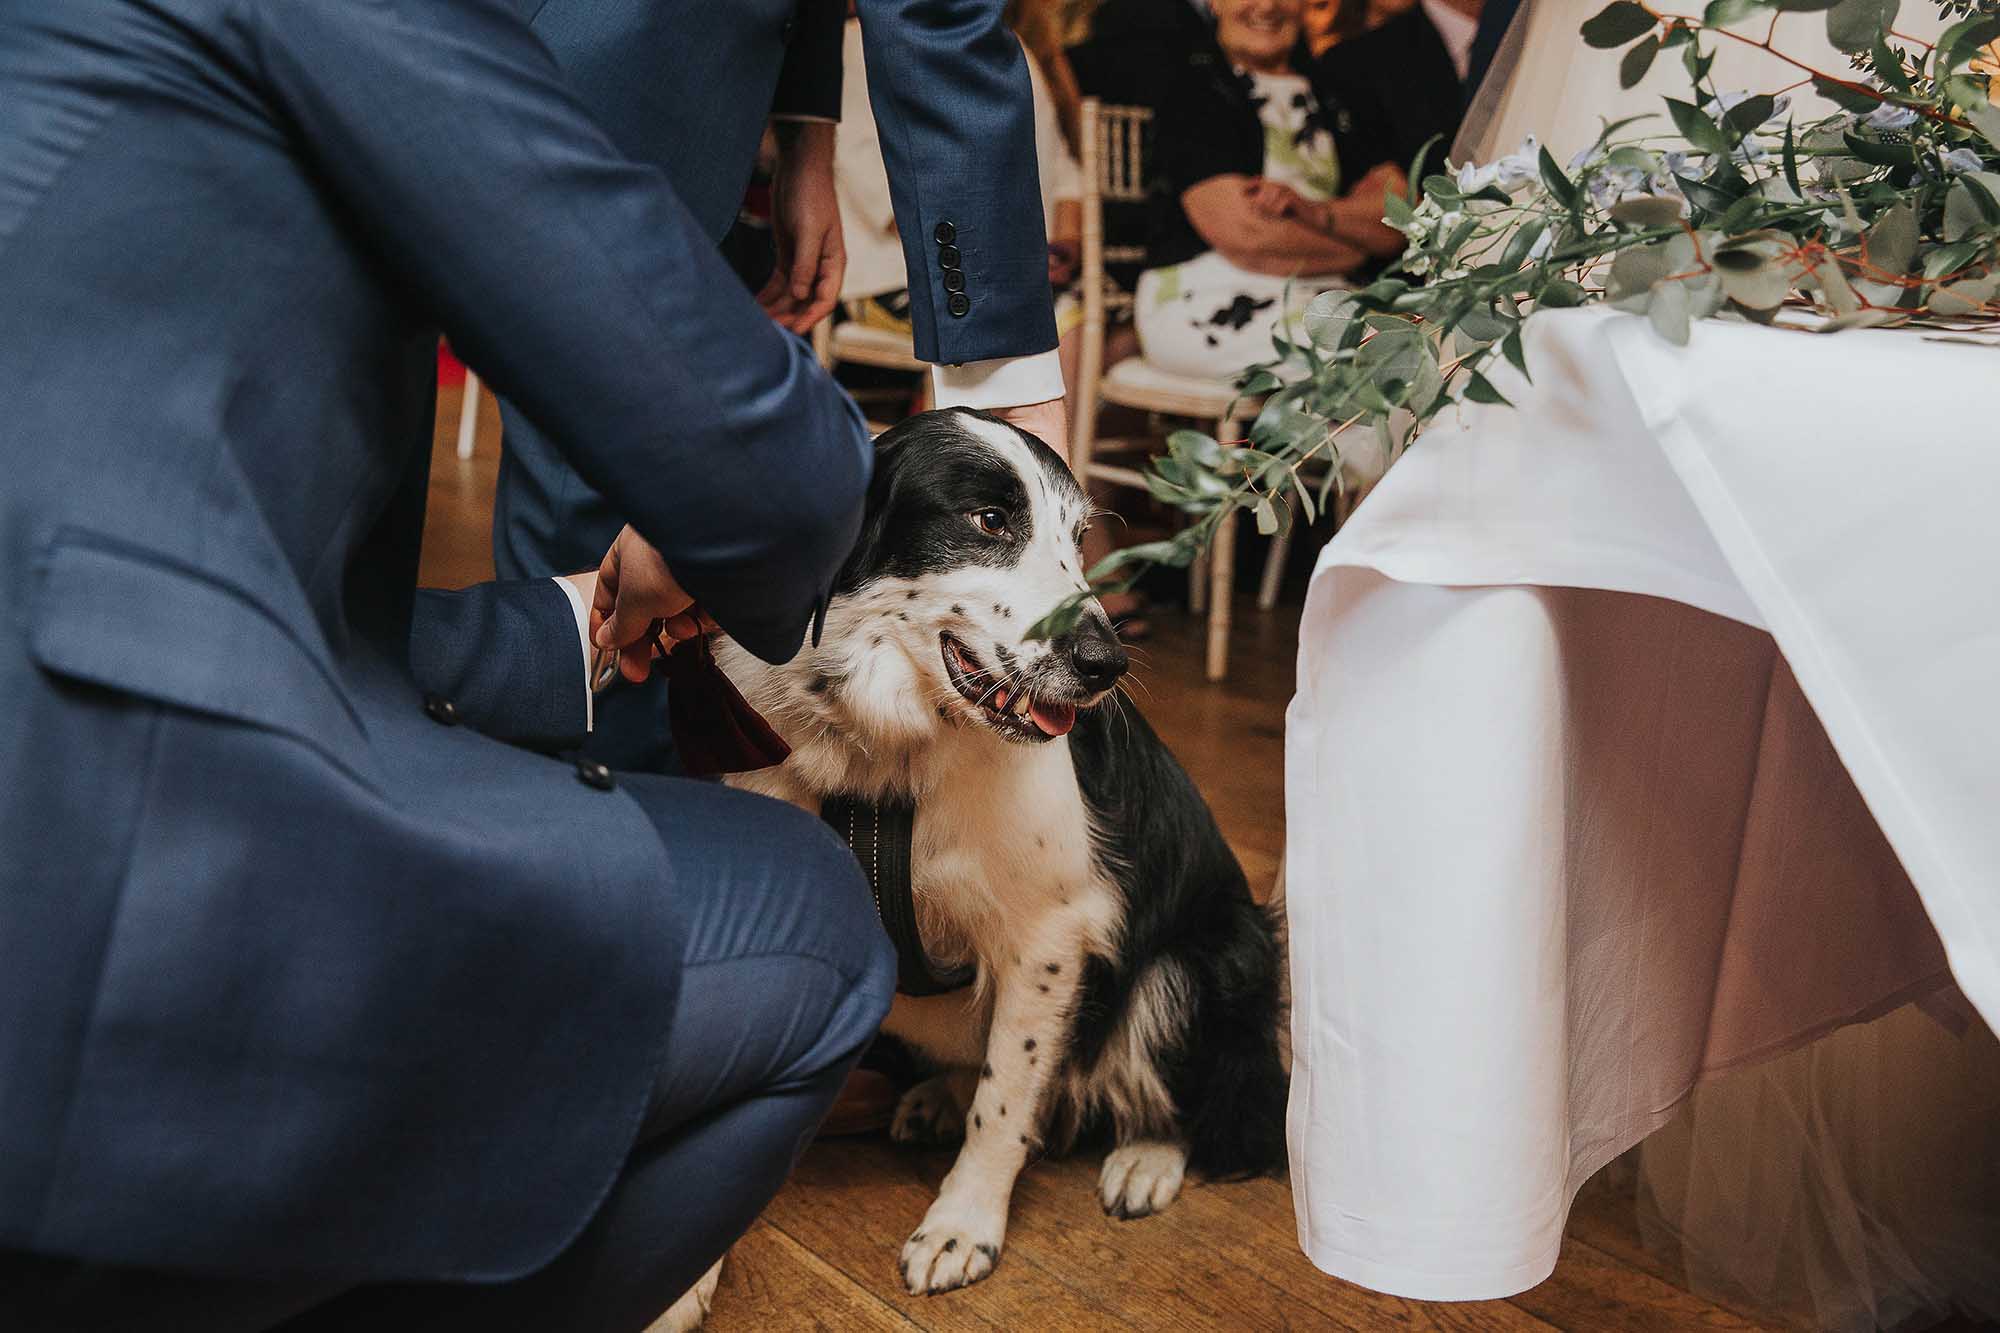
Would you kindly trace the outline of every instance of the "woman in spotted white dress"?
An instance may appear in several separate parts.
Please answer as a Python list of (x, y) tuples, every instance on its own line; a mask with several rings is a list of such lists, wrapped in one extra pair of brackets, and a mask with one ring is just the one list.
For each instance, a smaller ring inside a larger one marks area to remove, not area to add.
[(1296, 314), (1315, 295), (1399, 252), (1404, 239), (1382, 221), (1386, 193), (1406, 188), (1402, 169), (1374, 147), (1388, 138), (1375, 127), (1356, 123), (1333, 89), (1318, 87), (1297, 67), (1304, 0), (1215, 0), (1220, 61), (1192, 65), (1159, 110), (1154, 233), (1136, 295), (1136, 327), (1144, 358), (1162, 370), (1226, 380), (1273, 355), (1272, 332), (1289, 313)]

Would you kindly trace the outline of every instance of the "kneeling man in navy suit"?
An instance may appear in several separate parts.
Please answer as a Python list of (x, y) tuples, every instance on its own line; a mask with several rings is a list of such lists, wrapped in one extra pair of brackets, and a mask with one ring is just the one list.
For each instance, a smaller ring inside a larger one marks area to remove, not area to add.
[(575, 590), (541, 577), (448, 593), (415, 593), (441, 331), (633, 525), (686, 594), (749, 650), (776, 662), (794, 653), (856, 531), (871, 458), (860, 416), (797, 341), (758, 311), (665, 177), (626, 158), (576, 102), (546, 49), (499, 0), (74, 0), (0, 3), (0, 610), (0, 1300), (9, 1329), (642, 1329), (714, 1261), (775, 1191), (888, 1005), (893, 969), (853, 858), (812, 816), (750, 795), (555, 758), (590, 726)]

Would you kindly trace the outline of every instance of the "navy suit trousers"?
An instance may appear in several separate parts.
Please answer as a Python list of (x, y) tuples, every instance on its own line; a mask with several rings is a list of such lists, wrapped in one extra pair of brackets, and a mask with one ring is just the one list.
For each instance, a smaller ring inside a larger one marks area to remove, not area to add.
[(281, 1278), (211, 1277), (114, 1268), (22, 1255), (0, 1255), (0, 1289), (10, 1310), (5, 1327), (24, 1333), (217, 1333), (282, 1328), (291, 1333), (420, 1328), (428, 1333), (515, 1328), (592, 1333), (643, 1329), (712, 1264), (774, 1196), (885, 1014), (894, 985), (894, 961), (854, 859), (817, 817), (715, 784), (625, 775), (620, 784), (640, 802), (675, 859), (677, 907), (685, 936), (681, 993), (651, 1108), (623, 1172), (582, 1234), (549, 1266), (523, 1279), (494, 1285), (384, 1284), (346, 1290)]

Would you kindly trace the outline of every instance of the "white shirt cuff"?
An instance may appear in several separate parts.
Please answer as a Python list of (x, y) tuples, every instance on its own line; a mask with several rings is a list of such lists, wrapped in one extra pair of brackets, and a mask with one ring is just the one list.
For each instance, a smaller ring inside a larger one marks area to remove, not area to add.
[(591, 689), (591, 671), (593, 651), (588, 632), (588, 611), (578, 590), (566, 579), (558, 577), (553, 580), (563, 592), (570, 604), (576, 623), (579, 645), (582, 656), (583, 685), (586, 708), (586, 732), (594, 731), (594, 695)]
[(1023, 357), (1001, 358), (932, 367), (935, 403), (938, 408), (961, 407), (985, 409), (1022, 406), (1063, 398), (1065, 389), (1058, 350)]

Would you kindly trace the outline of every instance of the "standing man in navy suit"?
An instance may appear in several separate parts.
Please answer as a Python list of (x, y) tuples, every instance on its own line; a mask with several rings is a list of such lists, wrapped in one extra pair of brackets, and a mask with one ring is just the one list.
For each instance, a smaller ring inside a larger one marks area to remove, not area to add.
[[(877, 121), (908, 270), (916, 355), (932, 364), (936, 403), (992, 409), (1064, 451), (1068, 434), (1050, 293), (1029, 81), (1021, 46), (1003, 22), (1003, 0), (857, 0)], [(840, 104), (842, 0), (514, 0), (591, 111), (630, 157), (662, 168), (707, 234), (720, 242), (743, 197), (767, 114), (777, 120), (780, 156), (775, 187), (780, 268), (763, 294), (768, 309), (798, 332), (806, 332), (834, 304), (842, 263), (831, 177), (834, 125)], [(595, 564), (622, 526), (623, 514), (571, 467), (529, 416), (502, 398), (503, 452), (494, 523), (494, 561), (503, 578), (561, 574)], [(606, 694), (590, 752), (618, 767), (653, 769), (665, 763), (664, 682)]]
[[(859, 413), (797, 340), (760, 312), (666, 177), (618, 151), (520, 17), (502, 0), (0, 0), (0, 615), (0, 1321), (9, 1331), (334, 1329), (640, 1331), (708, 1268), (773, 1195), (888, 1006), (893, 964), (852, 855), (809, 813), (711, 784), (616, 774), (592, 759), (550, 758), (589, 727), (581, 609), (593, 599), (641, 622), (698, 606), (749, 650), (777, 662), (794, 653), (857, 532), (872, 454)], [(631, 525), (616, 590), (540, 578), (417, 593), (440, 332)]]

